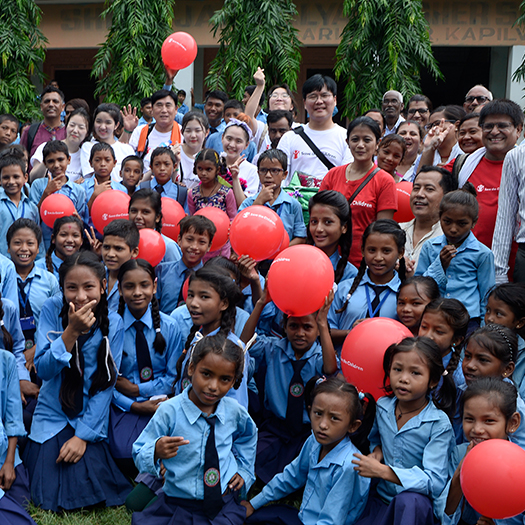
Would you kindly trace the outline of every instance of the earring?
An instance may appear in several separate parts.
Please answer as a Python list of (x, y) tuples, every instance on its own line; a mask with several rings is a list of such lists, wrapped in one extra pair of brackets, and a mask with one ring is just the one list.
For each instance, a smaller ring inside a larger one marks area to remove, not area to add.
[(503, 377), (506, 377), (507, 375), (507, 373), (505, 373), (504, 372)]

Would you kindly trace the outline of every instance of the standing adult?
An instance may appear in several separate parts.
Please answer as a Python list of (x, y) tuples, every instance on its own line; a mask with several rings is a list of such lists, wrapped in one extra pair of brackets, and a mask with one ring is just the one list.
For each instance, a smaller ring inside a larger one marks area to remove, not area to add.
[(429, 122), (430, 115), (433, 109), (432, 103), (428, 97), (422, 94), (414, 94), (409, 100), (407, 106), (407, 119), (418, 122), (424, 129)]
[(49, 85), (43, 91), (41, 97), (40, 107), (43, 117), (43, 121), (31, 125), (23, 131), (20, 142), (27, 150), (29, 154), (29, 159), (33, 156), (38, 146), (43, 143), (53, 140), (64, 140), (66, 137), (66, 129), (64, 124), (61, 120), (61, 114), (64, 109), (64, 93), (59, 89)]
[(122, 142), (129, 142), (137, 155), (144, 159), (144, 171), (149, 170), (151, 154), (155, 148), (162, 146), (169, 146), (181, 143), (181, 130), (179, 124), (174, 121), (177, 110), (177, 101), (176, 96), (172, 91), (164, 90), (156, 91), (152, 96), (152, 115), (154, 119), (154, 123), (138, 126), (138, 119), (135, 114), (134, 121), (132, 117), (124, 119), (124, 132), (120, 140)]
[(392, 133), (395, 133), (400, 123), (406, 120), (400, 115), (404, 108), (403, 100), (403, 96), (400, 92), (393, 90), (387, 92), (383, 95), (382, 104), (382, 110), (385, 117), (386, 124), (384, 132), (385, 136)]
[(318, 187), (329, 169), (352, 162), (353, 158), (346, 141), (346, 130), (342, 127), (333, 122), (332, 116), (336, 104), (337, 86), (333, 78), (317, 74), (310, 78), (303, 84), (302, 91), (304, 106), (310, 117), (309, 123), (304, 126), (296, 128), (284, 134), (279, 143), (279, 148), (286, 153), (288, 160), (288, 175), (283, 185), (288, 185), (294, 174), (298, 175), (303, 186)]

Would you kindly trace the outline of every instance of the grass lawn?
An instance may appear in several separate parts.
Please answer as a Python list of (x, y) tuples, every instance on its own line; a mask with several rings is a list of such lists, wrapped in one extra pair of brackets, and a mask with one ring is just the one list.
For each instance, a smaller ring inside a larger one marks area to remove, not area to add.
[(44, 511), (30, 504), (29, 513), (38, 525), (130, 525), (131, 521), (131, 515), (124, 506), (115, 508), (108, 508), (89, 511), (80, 511), (58, 514), (48, 511)]

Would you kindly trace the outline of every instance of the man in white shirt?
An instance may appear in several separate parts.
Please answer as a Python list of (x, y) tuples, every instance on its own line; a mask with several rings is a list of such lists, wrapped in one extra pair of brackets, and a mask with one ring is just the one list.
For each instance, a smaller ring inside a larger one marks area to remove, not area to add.
[(336, 103), (337, 87), (335, 82), (332, 78), (317, 74), (307, 80), (304, 84), (302, 90), (304, 106), (310, 117), (309, 123), (303, 127), (305, 133), (325, 157), (324, 163), (302, 137), (293, 130), (284, 134), (279, 143), (279, 149), (286, 153), (288, 160), (288, 176), (282, 185), (287, 186), (295, 173), (299, 175), (302, 185), (318, 187), (329, 169), (328, 163), (335, 167), (350, 163), (353, 159), (346, 141), (346, 130), (333, 122), (332, 116)]
[(404, 121), (404, 118), (400, 115), (404, 108), (403, 100), (403, 96), (400, 92), (393, 90), (387, 92), (383, 95), (382, 104), (382, 110), (385, 117), (385, 125), (384, 136), (395, 133), (400, 123)]
[[(149, 170), (151, 154), (155, 148), (162, 146), (171, 146), (177, 142), (172, 139), (175, 134), (180, 142), (180, 127), (174, 120), (177, 110), (177, 99), (175, 94), (171, 91), (162, 89), (154, 93), (152, 97), (152, 114), (155, 124), (153, 128), (147, 137), (147, 144), (145, 145), (144, 166), (144, 171)], [(133, 147), (137, 155), (142, 156), (144, 151), (143, 146), (139, 147), (140, 139), (142, 131), (148, 124), (141, 126), (137, 126), (132, 133), (128, 143)], [(126, 128), (120, 140), (124, 142), (130, 132)]]

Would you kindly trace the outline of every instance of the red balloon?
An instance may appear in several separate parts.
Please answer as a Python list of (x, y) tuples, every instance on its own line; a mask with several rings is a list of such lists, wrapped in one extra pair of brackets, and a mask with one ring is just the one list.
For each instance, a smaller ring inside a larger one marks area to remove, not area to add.
[(158, 265), (164, 257), (166, 249), (165, 242), (160, 233), (152, 229), (144, 228), (139, 231), (140, 236), (139, 245), (139, 250), (137, 258), (143, 259), (149, 262), (153, 266)]
[(178, 202), (171, 198), (165, 197), (161, 197), (162, 207), (162, 234), (177, 242), (180, 230), (179, 221), (186, 216), (186, 214), (182, 206)]
[(463, 493), (470, 505), (483, 516), (494, 519), (505, 519), (520, 514), (525, 511), (525, 493), (523, 489), (525, 482), (525, 451), (515, 443), (500, 439), (490, 439), (476, 445), (466, 456), (463, 462), (460, 474), (460, 481)]
[(130, 197), (128, 194), (118, 190), (107, 190), (95, 197), (91, 210), (91, 216), (93, 224), (99, 233), (103, 234), (103, 228), (115, 219), (129, 219), (128, 209), (129, 207)]
[(394, 319), (377, 317), (368, 319), (358, 324), (350, 332), (344, 341), (341, 356), (341, 364), (344, 377), (361, 391), (370, 393), (376, 400), (385, 395), (383, 388), (384, 371), (383, 366), (383, 358), (386, 350), (391, 344), (398, 343), (405, 338), (413, 335), (407, 327)]
[(213, 207), (206, 207), (199, 210), (194, 214), (204, 216), (213, 222), (217, 230), (214, 236), (210, 249), (210, 251), (218, 250), (224, 246), (228, 240), (230, 225), (230, 220), (228, 215), (221, 209)]
[(70, 198), (63, 194), (53, 193), (44, 199), (41, 205), (40, 214), (43, 222), (52, 229), (56, 219), (65, 216), (69, 216), (75, 214), (75, 208), (74, 204)]
[(396, 191), (398, 203), (398, 209), (395, 213), (393, 218), (397, 223), (407, 222), (413, 219), (414, 215), (410, 206), (410, 196), (412, 189), (413, 183), (406, 181), (402, 181), (396, 184)]
[(182, 289), (182, 297), (184, 301), (186, 301), (188, 293), (189, 283), (190, 276), (184, 281)]
[(194, 38), (186, 32), (176, 32), (167, 37), (162, 45), (161, 54), (163, 62), (169, 69), (177, 71), (185, 68), (192, 64), (197, 55), (197, 44)]
[(264, 206), (255, 205), (246, 208), (239, 212), (232, 222), (230, 230), (230, 241), (233, 249), (239, 256), (243, 255), (247, 255), (256, 261), (260, 261), (271, 258), (277, 253), (283, 241), (284, 226), (280, 217), (271, 208)]
[(334, 271), (330, 259), (319, 249), (313, 246), (303, 244), (290, 247), (281, 252), (271, 265), (268, 274), (268, 289), (272, 300), (279, 309), (288, 315), (298, 317), (308, 315), (316, 311), (322, 306), (334, 283)]
[(283, 235), (283, 239), (280, 247), (277, 253), (274, 257), (289, 247), (289, 245), (290, 241), (289, 236), (286, 230), (284, 230)]

